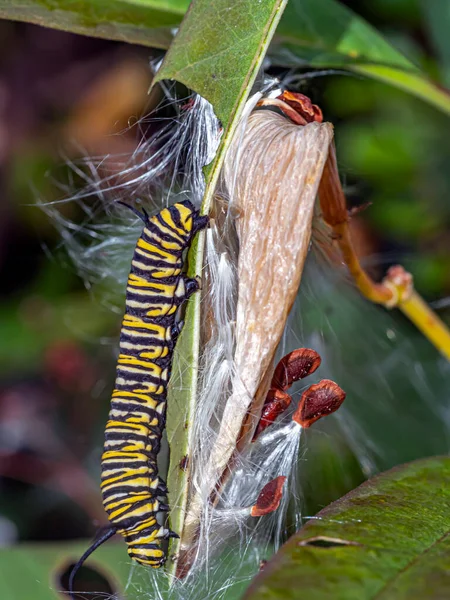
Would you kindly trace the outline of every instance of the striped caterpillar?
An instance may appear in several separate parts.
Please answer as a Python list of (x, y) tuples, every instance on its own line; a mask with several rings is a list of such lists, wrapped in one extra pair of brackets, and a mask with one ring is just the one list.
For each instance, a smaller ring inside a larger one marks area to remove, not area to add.
[(72, 594), (74, 576), (79, 568), (92, 552), (117, 532), (124, 537), (130, 557), (141, 564), (157, 568), (163, 565), (166, 558), (160, 541), (178, 535), (158, 524), (156, 514), (160, 511), (167, 511), (168, 507), (157, 499), (167, 494), (166, 486), (158, 475), (157, 460), (162, 432), (165, 424), (166, 396), (174, 346), (180, 329), (176, 320), (178, 307), (200, 287), (197, 280), (188, 278), (183, 274), (184, 252), (190, 245), (194, 234), (208, 225), (208, 217), (201, 215), (188, 200), (167, 207), (150, 219), (146, 213), (137, 213), (144, 222), (144, 228), (135, 249), (127, 285), (125, 316), (122, 325), (117, 372), (108, 421), (106, 426), (104, 451), (102, 457), (102, 491), (104, 507), (111, 524), (83, 555), (71, 572), (69, 589)]

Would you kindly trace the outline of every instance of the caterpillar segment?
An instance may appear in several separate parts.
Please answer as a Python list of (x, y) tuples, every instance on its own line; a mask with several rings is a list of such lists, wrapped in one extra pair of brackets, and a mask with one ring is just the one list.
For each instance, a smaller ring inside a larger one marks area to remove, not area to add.
[[(174, 346), (182, 325), (177, 319), (177, 312), (181, 304), (200, 287), (198, 280), (187, 278), (183, 272), (184, 254), (196, 233), (207, 226), (208, 218), (201, 215), (188, 200), (164, 209), (152, 217), (138, 213), (144, 222), (144, 228), (135, 248), (126, 290), (126, 304), (120, 339), (120, 348), (115, 385), (112, 395), (109, 419), (106, 425), (104, 451), (102, 457), (102, 478), (101, 487), (104, 507), (112, 527), (99, 540), (106, 539), (115, 533), (121, 534), (126, 542), (129, 556), (138, 563), (156, 568), (163, 566), (166, 557), (160, 541), (178, 535), (158, 523), (156, 516), (159, 511), (168, 511), (168, 507), (158, 499), (167, 494), (166, 484), (158, 477), (157, 458), (163, 429), (165, 425), (166, 397)], [(83, 556), (72, 571), (71, 582), (79, 566), (102, 541), (97, 540)]]

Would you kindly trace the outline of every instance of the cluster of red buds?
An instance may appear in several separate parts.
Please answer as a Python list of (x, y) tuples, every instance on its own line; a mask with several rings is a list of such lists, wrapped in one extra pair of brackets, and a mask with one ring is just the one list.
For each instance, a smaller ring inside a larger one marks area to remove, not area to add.
[[(268, 427), (291, 405), (292, 398), (287, 392), (294, 382), (302, 379), (315, 372), (321, 363), (320, 355), (312, 349), (301, 348), (291, 352), (281, 359), (276, 368), (271, 382), (271, 386), (267, 394), (260, 419), (254, 434), (253, 441)], [(292, 420), (304, 428), (310, 427), (317, 420), (336, 411), (345, 399), (346, 394), (336, 383), (325, 378), (318, 383), (310, 386), (303, 392), (298, 406), (293, 415)]]

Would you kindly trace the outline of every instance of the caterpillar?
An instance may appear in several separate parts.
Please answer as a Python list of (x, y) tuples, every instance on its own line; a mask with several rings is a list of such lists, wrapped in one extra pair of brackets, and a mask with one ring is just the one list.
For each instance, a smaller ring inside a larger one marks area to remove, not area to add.
[(182, 201), (162, 210), (151, 218), (132, 209), (144, 222), (144, 228), (135, 248), (126, 290), (126, 307), (120, 337), (120, 351), (108, 422), (106, 426), (104, 450), (102, 457), (102, 476), (101, 487), (104, 507), (111, 524), (82, 556), (71, 572), (69, 590), (72, 595), (74, 577), (78, 569), (94, 550), (113, 535), (119, 533), (124, 537), (129, 556), (138, 563), (156, 568), (163, 565), (166, 557), (160, 541), (177, 535), (159, 524), (156, 518), (157, 512), (169, 510), (158, 498), (167, 494), (166, 485), (158, 475), (157, 460), (162, 432), (165, 426), (166, 396), (174, 346), (180, 330), (177, 314), (179, 306), (200, 287), (197, 280), (188, 278), (183, 272), (184, 252), (190, 245), (194, 235), (208, 225), (208, 216), (200, 216), (190, 201)]

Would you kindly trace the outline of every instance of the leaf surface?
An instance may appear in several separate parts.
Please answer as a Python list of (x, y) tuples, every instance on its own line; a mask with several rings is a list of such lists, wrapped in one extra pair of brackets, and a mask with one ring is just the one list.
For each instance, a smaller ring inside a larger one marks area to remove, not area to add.
[(370, 480), (321, 511), (287, 542), (256, 578), (245, 596), (245, 600), (270, 600), (298, 598), (300, 589), (302, 597), (312, 600), (412, 600), (442, 600), (450, 595), (450, 458), (443, 457), (422, 460), (395, 468)]
[(0, 0), (0, 18), (27, 22), (80, 34), (160, 48), (168, 48), (173, 37), (173, 28), (178, 26), (189, 5), (189, 0)]
[(273, 57), (275, 63), (284, 66), (311, 66), (317, 68), (344, 68), (364, 76), (374, 78), (399, 88), (418, 97), (450, 115), (450, 93), (431, 81), (411, 62), (398, 51), (374, 28), (350, 9), (335, 0), (290, 0), (276, 35)]
[[(0, 597), (9, 600), (60, 600), (68, 595), (62, 591), (63, 587), (60, 577), (62, 571), (77, 561), (92, 541), (87, 539), (85, 542), (69, 543), (33, 543), (21, 544), (0, 550)], [(87, 561), (86, 566), (95, 571), (109, 582), (114, 591), (122, 591), (129, 575), (130, 563), (123, 543), (109, 543), (98, 548), (93, 556)], [(133, 600), (135, 596), (129, 595), (127, 600)], [(75, 579), (75, 591), (77, 588)]]
[[(418, 97), (446, 113), (450, 113), (450, 98), (448, 92), (429, 80), (422, 72), (397, 50), (363, 19), (336, 0), (290, 0), (277, 32), (276, 45), (273, 56), (275, 64), (283, 66), (307, 66), (319, 68), (345, 68), (392, 85)], [(189, 0), (64, 0), (0, 0), (0, 18), (23, 21), (81, 34), (158, 48), (167, 49), (171, 44), (175, 28), (179, 25), (189, 5)], [(444, 23), (448, 17), (448, 11), (439, 0), (423, 1), (424, 10), (435, 36), (438, 50), (444, 58), (448, 55), (446, 43)], [(211, 6), (212, 18), (222, 19), (224, 4), (213, 2)], [(232, 27), (226, 41), (231, 45), (245, 41), (236, 37)], [(240, 2), (228, 3), (224, 8), (228, 11), (240, 11)], [(237, 61), (228, 65), (229, 69), (240, 69), (239, 56)], [(182, 70), (186, 73), (191, 65), (184, 64)], [(200, 22), (196, 25), (201, 30), (204, 24)], [(186, 57), (191, 53), (189, 46), (186, 50)], [(437, 8), (442, 16), (441, 22), (437, 14)], [(448, 83), (448, 72), (444, 76)], [(253, 13), (246, 13), (251, 18)], [(209, 27), (205, 20), (207, 32)]]

